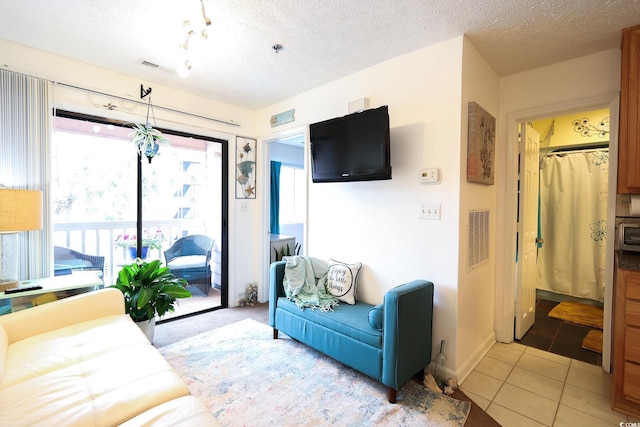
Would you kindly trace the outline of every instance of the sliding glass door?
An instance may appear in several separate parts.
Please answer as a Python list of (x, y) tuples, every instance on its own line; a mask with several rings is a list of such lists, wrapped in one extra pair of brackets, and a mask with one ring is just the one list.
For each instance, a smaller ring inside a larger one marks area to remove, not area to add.
[[(135, 246), (137, 207), (137, 153), (129, 137), (130, 127), (105, 119), (58, 111), (54, 121), (53, 158), (51, 189), (53, 204), (54, 245), (90, 255), (101, 256), (105, 258), (103, 275), (106, 286), (114, 283), (122, 266), (134, 261), (128, 246)], [(227, 141), (163, 129), (163, 134), (168, 137), (170, 145), (161, 147), (158, 155), (150, 162), (142, 158), (142, 207), (143, 239), (150, 244), (143, 258), (147, 261), (159, 259), (166, 263), (165, 251), (178, 247), (195, 236), (206, 236), (204, 252), (184, 253), (186, 257), (175, 261), (182, 267), (204, 262), (204, 268), (178, 270), (188, 279), (192, 298), (181, 300), (175, 313), (160, 320), (226, 306), (225, 269), (223, 263), (226, 240), (224, 227), (227, 212), (226, 191), (227, 162), (225, 153)], [(56, 272), (63, 275), (67, 270), (62, 260), (54, 260)]]

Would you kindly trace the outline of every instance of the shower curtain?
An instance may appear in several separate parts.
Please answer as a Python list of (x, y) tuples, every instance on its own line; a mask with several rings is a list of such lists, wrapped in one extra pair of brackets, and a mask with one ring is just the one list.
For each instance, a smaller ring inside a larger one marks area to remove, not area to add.
[(538, 288), (556, 293), (595, 300), (602, 302), (604, 295), (607, 205), (608, 193), (608, 149), (543, 155), (540, 160), (540, 235), (545, 241), (538, 250)]

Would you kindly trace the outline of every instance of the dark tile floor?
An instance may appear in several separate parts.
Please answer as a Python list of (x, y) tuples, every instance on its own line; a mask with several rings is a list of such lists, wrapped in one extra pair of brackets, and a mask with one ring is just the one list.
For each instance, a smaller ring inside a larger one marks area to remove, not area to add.
[(598, 365), (602, 364), (602, 358), (601, 354), (588, 350), (582, 348), (582, 341), (591, 328), (549, 317), (548, 314), (559, 302), (538, 298), (536, 304), (536, 319), (535, 323), (522, 339), (515, 342), (531, 347), (568, 357), (588, 363)]

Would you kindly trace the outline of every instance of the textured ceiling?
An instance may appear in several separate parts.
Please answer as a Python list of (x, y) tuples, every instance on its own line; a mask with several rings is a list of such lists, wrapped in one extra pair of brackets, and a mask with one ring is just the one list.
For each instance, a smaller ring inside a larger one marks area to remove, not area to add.
[[(207, 41), (193, 37), (190, 43), (189, 59), (193, 69), (186, 80), (174, 72), (184, 60), (184, 52), (178, 47), (184, 40), (183, 20), (199, 16), (200, 0), (0, 0), (0, 38), (19, 43), (136, 77), (147, 83), (157, 83), (249, 109), (258, 109), (396, 56), (442, 41), (466, 34), (499, 75), (505, 75), (620, 46), (620, 29), (640, 23), (640, 0), (367, 0), (204, 0), (207, 16), (212, 20)], [(277, 55), (272, 49), (273, 43), (281, 43), (285, 48)], [(157, 70), (141, 64), (143, 60), (161, 66)]]

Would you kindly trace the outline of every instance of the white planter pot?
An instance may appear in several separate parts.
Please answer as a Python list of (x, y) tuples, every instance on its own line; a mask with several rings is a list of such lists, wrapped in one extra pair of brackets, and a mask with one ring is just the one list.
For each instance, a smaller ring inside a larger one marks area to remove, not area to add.
[(136, 322), (139, 328), (143, 331), (150, 342), (153, 343), (153, 340), (156, 322), (156, 318), (155, 317), (148, 321), (146, 320), (144, 321)]

